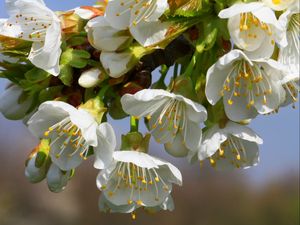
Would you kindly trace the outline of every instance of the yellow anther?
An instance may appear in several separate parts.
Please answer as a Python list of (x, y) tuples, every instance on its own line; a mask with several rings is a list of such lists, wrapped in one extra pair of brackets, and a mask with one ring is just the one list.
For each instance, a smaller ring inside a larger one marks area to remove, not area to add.
[(155, 177), (155, 181), (158, 182), (160, 181), (159, 177)]
[(212, 158), (210, 158), (210, 163), (212, 167), (215, 167), (216, 165), (216, 161)]
[(56, 154), (55, 156), (57, 159), (60, 158), (60, 154)]
[(225, 152), (224, 151), (223, 149), (219, 149), (219, 155), (222, 156), (223, 156)]
[(272, 0), (273, 4), (278, 5), (281, 3), (281, 0)]
[(127, 201), (128, 205), (132, 204), (134, 202), (131, 200), (129, 200)]
[(146, 184), (147, 183), (145, 179), (144, 180), (143, 178), (142, 183)]
[(45, 137), (49, 136), (50, 132), (51, 131), (47, 131), (44, 133), (44, 136), (47, 136)]
[(136, 215), (133, 211), (131, 214), (132, 220), (135, 220), (136, 219)]
[(239, 160), (241, 160), (241, 155), (239, 153), (237, 156), (236, 154), (236, 159)]
[(148, 182), (150, 186), (151, 185), (153, 184), (153, 183), (152, 179), (151, 181)]
[(230, 99), (227, 101), (229, 105), (232, 105), (233, 103), (234, 102)]
[(101, 186), (101, 190), (105, 190), (107, 188), (106, 185), (102, 185), (104, 186)]
[(143, 204), (142, 200), (138, 200), (137, 202), (136, 200), (136, 204), (140, 206), (144, 205)]
[(114, 194), (111, 190), (108, 194), (109, 197), (112, 197)]
[(151, 115), (147, 115), (149, 116), (145, 117), (149, 120), (151, 119)]
[(248, 27), (245, 23), (242, 27), (243, 30), (248, 30)]

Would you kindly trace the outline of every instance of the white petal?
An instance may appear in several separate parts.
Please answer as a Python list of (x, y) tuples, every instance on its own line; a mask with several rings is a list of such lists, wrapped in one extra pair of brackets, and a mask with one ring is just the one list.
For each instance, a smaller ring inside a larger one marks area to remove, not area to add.
[[(223, 98), (223, 100), (225, 112), (229, 119), (236, 122), (239, 122), (243, 120), (248, 119), (254, 118), (257, 116), (257, 112), (254, 107), (250, 107), (250, 108), (247, 107), (248, 103), (248, 99), (247, 98), (242, 96), (238, 97), (232, 96), (231, 98), (231, 94), (226, 92)], [(233, 102), (232, 106), (228, 104), (228, 100), (231, 99)]]
[(106, 198), (104, 194), (102, 194), (99, 199), (99, 207), (100, 211), (104, 212), (117, 213), (130, 213), (134, 211), (137, 207), (136, 204), (130, 204), (121, 205), (119, 206), (115, 205)]
[(160, 42), (164, 40), (169, 27), (170, 27), (170, 24), (165, 22), (163, 23), (159, 21), (151, 22), (145, 22), (141, 21), (141, 22), (136, 25), (137, 26), (132, 26), (130, 27), (130, 31), (135, 40), (137, 40), (142, 46), (146, 47), (156, 45)]
[(147, 116), (150, 113), (154, 112), (163, 106), (173, 95), (170, 93), (166, 91), (157, 89), (154, 90), (150, 89), (145, 89), (138, 92), (133, 95), (129, 94), (126, 94), (121, 98), (121, 102), (123, 110), (130, 115), (141, 117)]
[(30, 54), (28, 58), (34, 65), (46, 71), (55, 76), (58, 76), (60, 72), (59, 64), (60, 56), (62, 51), (60, 47), (61, 45), (61, 31), (60, 24), (58, 23), (53, 22), (53, 23), (48, 29), (46, 34), (44, 46), (39, 43), (33, 43), (32, 48)]
[(113, 153), (113, 158), (117, 161), (123, 162), (130, 163), (130, 162), (138, 166), (138, 167), (150, 169), (153, 168), (158, 168), (158, 164), (156, 164), (156, 162), (154, 158), (147, 154), (141, 152), (131, 151), (117, 151)]
[(116, 137), (113, 129), (111, 125), (107, 123), (104, 123), (100, 124), (97, 131), (98, 135), (98, 146), (94, 148), (95, 159), (94, 163), (94, 167), (97, 169), (103, 169), (108, 167), (111, 163), (113, 159), (113, 153), (116, 147)]
[(224, 132), (228, 133), (226, 134), (231, 134), (236, 137), (250, 142), (254, 142), (258, 144), (262, 144), (263, 142), (263, 141), (253, 130), (246, 126), (242, 125), (229, 121), (224, 129)]
[(198, 157), (200, 161), (210, 157), (216, 153), (216, 152), (220, 147), (223, 142), (227, 140), (227, 135), (224, 131), (224, 130), (219, 128), (218, 125), (215, 125), (215, 126), (206, 131), (204, 134), (202, 145), (201, 145), (198, 153)]
[(49, 189), (53, 192), (57, 193), (63, 191), (65, 188), (69, 179), (70, 173), (69, 171), (64, 174), (58, 167), (53, 164), (52, 164), (47, 174), (47, 182)]
[(117, 78), (123, 75), (128, 72), (131, 68), (128, 64), (129, 64), (133, 57), (133, 56), (131, 53), (127, 52), (118, 53), (112, 52), (102, 52), (100, 56), (100, 60), (103, 66), (110, 76), (114, 78)]
[(28, 122), (28, 128), (32, 133), (34, 135), (39, 138), (43, 138), (44, 136), (44, 132), (51, 126), (59, 122), (65, 118), (68, 117), (70, 112), (72, 111), (76, 111), (76, 109), (70, 105), (66, 103), (57, 101), (49, 101), (40, 105), (40, 106), (37, 112), (32, 116)]
[(176, 95), (175, 98), (177, 100), (185, 102), (186, 110), (188, 119), (196, 123), (198, 123), (206, 121), (207, 117), (207, 112), (205, 108), (201, 105), (198, 103), (194, 102), (191, 100), (180, 95)]
[[(50, 156), (53, 163), (61, 169), (61, 170), (66, 171), (73, 169), (79, 166), (83, 161), (83, 157), (80, 156), (80, 150), (79, 150), (74, 154), (73, 155), (75, 148), (69, 144), (69, 145), (65, 147), (65, 148), (61, 153), (61, 147), (64, 146), (64, 141), (67, 139), (61, 138), (53, 144), (51, 144)], [(58, 153), (61, 156), (57, 157)], [(72, 154), (72, 157), (69, 156)]]
[(108, 2), (108, 6), (107, 4), (105, 12), (105, 17), (109, 22), (111, 25), (113, 27), (120, 30), (124, 30), (128, 28), (129, 27), (130, 21), (131, 10), (127, 10), (126, 5), (129, 7), (129, 4), (125, 4), (125, 6), (122, 6), (121, 2), (123, 1), (121, 0), (111, 0)]
[(198, 124), (190, 121), (188, 121), (183, 130), (182, 134), (184, 138), (185, 144), (189, 150), (195, 151), (200, 147), (202, 135), (202, 131)]
[(232, 17), (241, 13), (251, 12), (260, 8), (263, 7), (264, 4), (259, 2), (254, 2), (250, 3), (239, 3), (232, 5), (232, 6), (221, 11), (220, 12), (218, 16), (221, 18), (228, 18)]
[(98, 125), (93, 116), (85, 110), (79, 109), (80, 110), (72, 111), (70, 113), (70, 118), (71, 122), (79, 128), (80, 128), (82, 135), (87, 143), (92, 146), (96, 147), (98, 145), (97, 134), (96, 132), (97, 130)]
[(89, 41), (92, 45), (94, 47), (97, 49), (105, 51), (113, 51), (120, 50), (120, 47), (130, 40), (131, 40), (130, 36), (125, 34), (125, 32), (119, 32), (121, 31), (112, 27), (111, 27), (104, 17), (100, 16), (89, 21), (87, 25), (86, 29), (88, 32), (88, 37)]

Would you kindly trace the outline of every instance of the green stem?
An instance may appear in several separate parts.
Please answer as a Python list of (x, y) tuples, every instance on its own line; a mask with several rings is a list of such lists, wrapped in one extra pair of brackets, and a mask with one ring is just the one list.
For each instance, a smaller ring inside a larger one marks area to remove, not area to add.
[(139, 122), (138, 118), (137, 120), (136, 117), (132, 116), (131, 116), (130, 119), (130, 132), (138, 132)]
[(97, 96), (98, 97), (101, 99), (103, 99), (103, 98), (105, 95), (107, 91), (111, 86), (108, 84), (106, 84), (106, 85), (102, 87)]
[(169, 66), (168, 68), (165, 64), (163, 65), (161, 65), (161, 71), (160, 69), (161, 75), (161, 76), (159, 80), (159, 82), (164, 82), (166, 76), (169, 70)]

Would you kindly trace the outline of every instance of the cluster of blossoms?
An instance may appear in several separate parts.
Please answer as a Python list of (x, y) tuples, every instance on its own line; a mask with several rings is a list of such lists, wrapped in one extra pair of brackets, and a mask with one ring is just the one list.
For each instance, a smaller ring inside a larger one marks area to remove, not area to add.
[[(23, 120), (33, 135), (40, 139), (40, 143), (31, 153), (26, 162), (25, 174), (30, 182), (37, 183), (45, 179), (51, 192), (61, 192), (74, 176), (74, 171), (87, 159), (93, 157), (94, 167), (100, 171), (96, 182), (101, 194), (99, 205), (101, 211), (110, 212), (131, 213), (135, 219), (135, 210), (142, 208), (148, 211), (173, 210), (174, 205), (171, 193), (173, 184), (182, 185), (181, 172), (171, 163), (150, 155), (148, 151), (151, 137), (163, 145), (167, 153), (175, 157), (185, 158), (191, 163), (207, 163), (217, 169), (250, 168), (259, 162), (259, 146), (263, 140), (247, 126), (257, 115), (278, 112), (279, 108), (289, 105), (295, 106), (299, 90), (299, 31), (300, 25), (299, 0), (225, 1), (188, 0), (182, 1), (168, 0), (112, 0), (100, 2), (93, 6), (83, 6), (64, 12), (52, 12), (42, 0), (5, 0), (9, 18), (0, 20), (0, 78), (5, 78), (11, 82), (0, 98), (0, 112), (8, 119)], [(109, 121), (122, 119), (130, 117), (130, 132), (122, 135), (120, 148), (117, 143), (115, 132)], [(142, 134), (139, 130), (139, 121), (144, 121), (150, 133)], [(166, 85), (166, 79), (171, 75), (170, 83)], [(160, 66), (160, 71), (152, 72)]]

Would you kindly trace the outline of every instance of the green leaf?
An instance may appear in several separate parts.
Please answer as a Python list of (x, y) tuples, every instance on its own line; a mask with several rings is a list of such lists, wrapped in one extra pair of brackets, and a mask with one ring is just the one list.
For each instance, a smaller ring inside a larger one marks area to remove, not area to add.
[(80, 36), (73, 36), (75, 37), (71, 37), (67, 42), (67, 45), (70, 46), (78, 46), (86, 43), (87, 39), (86, 37)]
[(29, 81), (33, 83), (36, 83), (44, 80), (49, 77), (50, 74), (47, 72), (41, 69), (34, 67), (34, 68), (25, 73), (25, 78)]

